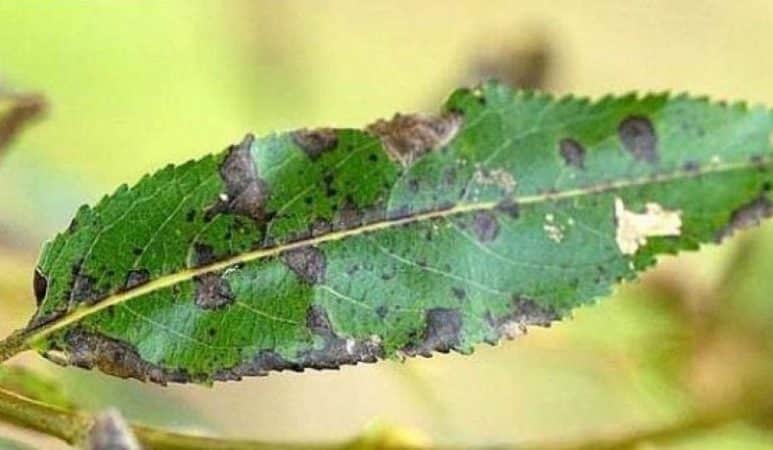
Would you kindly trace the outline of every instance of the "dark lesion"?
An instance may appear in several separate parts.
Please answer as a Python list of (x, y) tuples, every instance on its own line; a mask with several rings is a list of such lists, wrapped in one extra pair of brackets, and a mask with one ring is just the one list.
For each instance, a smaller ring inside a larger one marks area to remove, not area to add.
[(622, 120), (618, 127), (618, 135), (623, 145), (624, 149), (630, 153), (636, 160), (651, 163), (655, 163), (659, 160), (658, 151), (658, 142), (656, 133), (653, 125), (649, 118), (641, 115), (631, 115)]
[(463, 124), (463, 116), (456, 112), (446, 112), (440, 115), (420, 114), (396, 114), (389, 120), (381, 119), (367, 126), (366, 131), (380, 139), (385, 150), (390, 159), (397, 162), (404, 167), (410, 166), (419, 158), (429, 152), (445, 146), (456, 136)]
[(295, 131), (291, 135), (294, 143), (300, 147), (312, 161), (316, 161), (321, 155), (337, 147), (338, 141), (336, 130), (331, 128), (319, 128), (317, 129), (303, 129)]

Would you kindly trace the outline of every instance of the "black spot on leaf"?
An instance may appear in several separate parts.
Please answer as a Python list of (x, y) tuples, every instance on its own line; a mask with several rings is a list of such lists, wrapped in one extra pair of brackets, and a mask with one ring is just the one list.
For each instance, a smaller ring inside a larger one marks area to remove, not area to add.
[(36, 300), (37, 305), (39, 306), (45, 298), (47, 291), (48, 285), (48, 281), (39, 268), (36, 268), (34, 272), (33, 281), (33, 288)]
[(324, 153), (335, 148), (338, 142), (336, 131), (330, 128), (321, 128), (312, 130), (304, 129), (293, 132), (292, 135), (293, 141), (308, 155), (311, 160), (316, 160)]
[(310, 284), (320, 283), (324, 280), (326, 268), (326, 260), (323, 252), (317, 248), (312, 246), (306, 246), (281, 253), (281, 257), (285, 264), (297, 275), (303, 280)]
[(729, 222), (716, 235), (715, 240), (718, 242), (732, 235), (735, 231), (753, 226), (758, 225), (765, 219), (773, 217), (773, 203), (764, 192), (763, 194), (754, 200), (741, 206), (732, 212)]
[(657, 139), (654, 128), (650, 120), (642, 116), (629, 116), (621, 122), (618, 128), (618, 135), (625, 149), (632, 154), (636, 160), (654, 163), (658, 161), (657, 146)]
[[(527, 332), (527, 326), (532, 325), (549, 327), (553, 321), (559, 320), (560, 316), (551, 308), (541, 306), (536, 300), (517, 295), (512, 297), (511, 310), (508, 314), (498, 318), (488, 317), (489, 322), (494, 329), (498, 338), (504, 337), (510, 339)], [(497, 340), (489, 342), (494, 344)]]
[(413, 356), (418, 355), (429, 357), (435, 351), (446, 353), (458, 346), (460, 342), (460, 335), (462, 327), (462, 318), (460, 313), (457, 309), (443, 308), (435, 308), (427, 311), (425, 316), (426, 326), (420, 341), (410, 344), (402, 349), (406, 355)]
[(559, 147), (559, 151), (564, 160), (567, 165), (580, 169), (584, 169), (584, 159), (586, 151), (582, 145), (578, 141), (568, 138), (560, 140)]
[(234, 297), (229, 284), (220, 274), (213, 272), (194, 277), (195, 289), (195, 304), (204, 309), (216, 309), (228, 305), (234, 301)]
[(456, 299), (461, 301), (466, 299), (467, 294), (464, 288), (458, 287), (452, 287), (451, 290), (453, 294)]
[(511, 199), (505, 199), (496, 206), (496, 210), (506, 214), (513, 219), (517, 219), (520, 215), (519, 207), (517, 203)]

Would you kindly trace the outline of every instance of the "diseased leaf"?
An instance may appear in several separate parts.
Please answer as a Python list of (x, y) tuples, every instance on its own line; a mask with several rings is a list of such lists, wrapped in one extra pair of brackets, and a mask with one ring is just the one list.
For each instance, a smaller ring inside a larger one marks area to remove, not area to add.
[(404, 355), (429, 355), (436, 351), (471, 352), (475, 344), (518, 335), (529, 325), (548, 325), (578, 306), (608, 294), (612, 285), (655, 263), (655, 255), (695, 248), (772, 215), (773, 116), (769, 110), (669, 95), (607, 97), (597, 102), (512, 91), (495, 83), (455, 92), (439, 115), (399, 115), (361, 129), (304, 130), (254, 139), (250, 136), (223, 152), (146, 176), (132, 188), (124, 186), (94, 207), (82, 207), (67, 230), (46, 245), (34, 276), (39, 308), (23, 334), (47, 356), (59, 362), (159, 383), (237, 379), (274, 370), (322, 369)]

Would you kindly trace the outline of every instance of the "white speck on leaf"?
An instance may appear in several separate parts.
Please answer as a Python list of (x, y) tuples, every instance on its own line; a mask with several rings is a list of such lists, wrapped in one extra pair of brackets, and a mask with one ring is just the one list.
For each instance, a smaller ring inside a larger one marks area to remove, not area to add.
[(478, 166), (474, 174), (474, 182), (480, 185), (493, 185), (499, 187), (506, 194), (512, 194), (514, 191), (517, 183), (511, 174), (505, 170), (499, 169), (489, 170), (482, 167)]
[(648, 237), (659, 236), (679, 236), (681, 232), (681, 210), (670, 211), (663, 209), (659, 204), (652, 202), (645, 204), (645, 213), (636, 213), (625, 209), (623, 201), (618, 196), (615, 200), (615, 215), (617, 223), (616, 239), (618, 246), (623, 254), (633, 255), (641, 246), (646, 244)]

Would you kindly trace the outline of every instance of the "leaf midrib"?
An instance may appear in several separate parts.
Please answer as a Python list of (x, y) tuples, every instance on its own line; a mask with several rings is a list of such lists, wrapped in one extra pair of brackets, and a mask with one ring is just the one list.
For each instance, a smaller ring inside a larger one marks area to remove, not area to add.
[(190, 268), (158, 278), (138, 287), (108, 296), (94, 304), (81, 306), (52, 321), (30, 330), (26, 330), (25, 343), (30, 346), (41, 339), (86, 317), (107, 308), (130, 300), (192, 279), (210, 272), (221, 271), (232, 266), (278, 255), (287, 251), (311, 245), (317, 245), (327, 242), (342, 240), (349, 237), (431, 219), (481, 211), (493, 210), (504, 201), (512, 201), (519, 205), (531, 204), (592, 195), (634, 187), (700, 177), (705, 175), (766, 167), (773, 161), (771, 157), (763, 157), (762, 161), (715, 164), (693, 171), (677, 170), (664, 174), (655, 174), (628, 180), (609, 181), (582, 188), (577, 188), (559, 192), (528, 195), (520, 197), (516, 195), (495, 201), (472, 203), (461, 203), (449, 208), (429, 211), (395, 219), (382, 220), (357, 227), (333, 232), (268, 248), (264, 248), (247, 252), (213, 263), (195, 268)]

